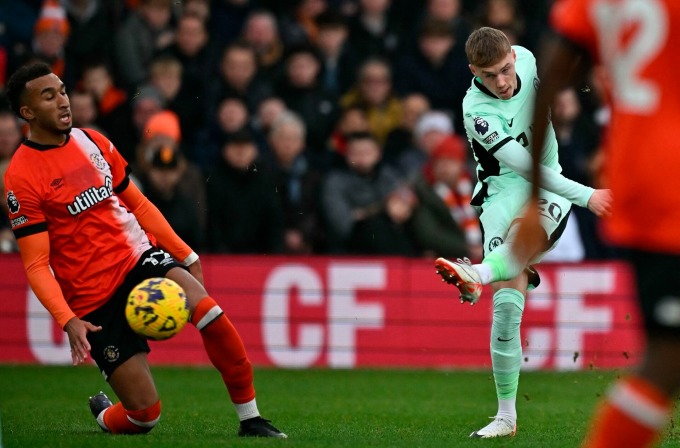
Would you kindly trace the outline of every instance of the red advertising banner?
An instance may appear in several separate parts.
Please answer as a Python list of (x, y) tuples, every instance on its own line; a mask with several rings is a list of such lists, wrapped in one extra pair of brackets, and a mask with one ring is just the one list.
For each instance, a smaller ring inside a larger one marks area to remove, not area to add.
[[(318, 367), (341, 368), (368, 367), (479, 368), (490, 366), (489, 341), (492, 307), (491, 289), (487, 287), (477, 305), (460, 304), (456, 289), (441, 282), (430, 260), (400, 258), (203, 256), (202, 261), (207, 288), (239, 330), (254, 365), (294, 368)], [(616, 368), (633, 365), (642, 347), (639, 317), (635, 307), (633, 282), (628, 266), (616, 263), (550, 264), (538, 266), (543, 283), (527, 297), (522, 326), (525, 369), (574, 370), (588, 368)], [(0, 256), (0, 329), (0, 362), (60, 364), (70, 362), (68, 341), (29, 289), (19, 256)], [(195, 328), (188, 326), (180, 335), (168, 341), (152, 343), (151, 363), (158, 364), (208, 365), (209, 361), (203, 350), (201, 339)]]

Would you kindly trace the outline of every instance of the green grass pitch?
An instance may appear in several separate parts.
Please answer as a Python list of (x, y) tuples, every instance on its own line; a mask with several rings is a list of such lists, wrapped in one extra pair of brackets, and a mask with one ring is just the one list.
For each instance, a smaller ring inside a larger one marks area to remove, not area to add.
[[(87, 397), (101, 389), (112, 395), (107, 385), (94, 367), (0, 366), (0, 411), (3, 448), (75, 447), (118, 448), (147, 446), (164, 447), (280, 446), (297, 447), (464, 447), (472, 446), (511, 447), (578, 447), (595, 402), (618, 373), (593, 371), (574, 373), (523, 372), (520, 381), (518, 435), (512, 439), (470, 440), (468, 434), (486, 424), (495, 411), (495, 394), (490, 372), (411, 370), (300, 370), (256, 369), (256, 383), (260, 412), (290, 436), (287, 440), (243, 439), (236, 437), (237, 419), (218, 374), (212, 369), (154, 367), (153, 371), (163, 404), (161, 422), (150, 434), (139, 436), (111, 436), (100, 431), (87, 407)], [(680, 446), (680, 430), (671, 424), (663, 447)]]

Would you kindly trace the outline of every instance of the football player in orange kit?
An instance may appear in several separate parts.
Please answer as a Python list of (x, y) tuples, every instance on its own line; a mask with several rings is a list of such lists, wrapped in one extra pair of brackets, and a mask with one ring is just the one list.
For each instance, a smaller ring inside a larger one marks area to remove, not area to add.
[[(674, 400), (680, 387), (680, 306), (680, 183), (680, 145), (674, 131), (680, 118), (680, 96), (677, 91), (675, 58), (680, 37), (680, 2), (669, 0), (558, 0), (551, 11), (551, 25), (555, 35), (547, 40), (540, 59), (542, 65), (541, 84), (536, 101), (533, 139), (537, 142), (544, 140), (549, 106), (558, 90), (575, 77), (574, 63), (585, 54), (603, 67), (611, 84), (609, 93), (612, 115), (605, 146), (605, 178), (613, 195), (612, 215), (604, 221), (604, 233), (612, 242), (630, 249), (630, 258), (636, 274), (638, 302), (643, 316), (646, 347), (641, 363), (634, 372), (614, 384), (598, 409), (584, 443), (587, 448), (652, 446), (657, 442), (670, 417)], [(518, 257), (527, 256), (544, 242), (535, 240), (538, 210), (535, 204), (523, 221), (514, 250)], [(540, 185), (540, 154), (538, 150), (534, 155), (534, 185)]]
[[(131, 289), (145, 278), (166, 277), (175, 281), (185, 290), (191, 313), (191, 321), (200, 332), (208, 357), (221, 374), (240, 420), (239, 435), (285, 438), (284, 434), (260, 416), (256, 403), (252, 368), (239, 334), (217, 304), (204, 289), (200, 262), (196, 253), (178, 237), (158, 210), (128, 178), (129, 168), (113, 144), (95, 130), (72, 128), (69, 99), (62, 81), (44, 63), (19, 68), (7, 82), (7, 95), (13, 111), (28, 123), (30, 134), (13, 156), (5, 176), (9, 214), (29, 282), (37, 297), (68, 335), (74, 365), (84, 362), (89, 352), (120, 401), (114, 405), (102, 392), (90, 398), (90, 407), (103, 431), (130, 434), (149, 432), (159, 420), (161, 409), (159, 397), (147, 361), (148, 343), (130, 329), (124, 314), (126, 299)], [(157, 244), (150, 242), (147, 232)]]

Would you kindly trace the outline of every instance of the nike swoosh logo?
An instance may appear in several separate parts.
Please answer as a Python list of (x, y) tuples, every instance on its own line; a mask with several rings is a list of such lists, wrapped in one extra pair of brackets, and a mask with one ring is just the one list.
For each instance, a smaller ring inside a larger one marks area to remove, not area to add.
[(512, 127), (514, 120), (514, 118), (509, 121), (508, 122), (508, 126), (511, 127)]
[(500, 337), (498, 337), (497, 340), (502, 342), (506, 342), (511, 341), (511, 340), (515, 338), (514, 337), (509, 339), (503, 339)]

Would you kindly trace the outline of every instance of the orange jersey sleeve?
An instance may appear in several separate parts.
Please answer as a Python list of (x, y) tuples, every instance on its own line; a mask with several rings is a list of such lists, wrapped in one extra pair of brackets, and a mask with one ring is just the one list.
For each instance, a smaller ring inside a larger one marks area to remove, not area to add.
[(60, 286), (50, 270), (49, 263), (50, 244), (47, 232), (41, 232), (18, 239), (18, 245), (29, 283), (36, 296), (57, 322), (62, 329), (70, 319), (76, 316), (66, 302)]
[(160, 247), (166, 250), (177, 260), (184, 263), (193, 252), (192, 249), (178, 236), (165, 218), (155, 205), (148, 200), (137, 187), (134, 183), (130, 183), (123, 191), (117, 194), (124, 204), (130, 209), (137, 219), (144, 230), (153, 235), (157, 241)]

